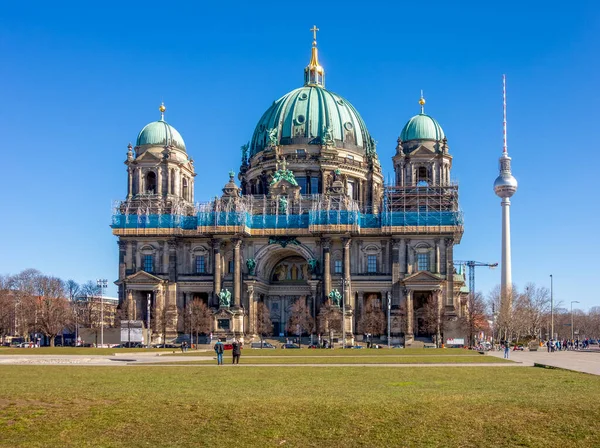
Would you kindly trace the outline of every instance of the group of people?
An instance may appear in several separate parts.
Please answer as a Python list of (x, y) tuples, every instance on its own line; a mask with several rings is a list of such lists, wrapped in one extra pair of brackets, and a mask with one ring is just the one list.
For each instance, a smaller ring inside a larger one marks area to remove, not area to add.
[(588, 348), (590, 343), (587, 337), (586, 339), (580, 341), (577, 337), (577, 339), (572, 339), (556, 340), (552, 339), (546, 342), (547, 352), (563, 351), (580, 350)]
[[(231, 345), (232, 347), (232, 364), (238, 364), (241, 356), (242, 343), (238, 339), (234, 339)], [(223, 354), (225, 350), (225, 346), (221, 341), (217, 341), (214, 346), (214, 348), (217, 358), (218, 365), (223, 365)]]

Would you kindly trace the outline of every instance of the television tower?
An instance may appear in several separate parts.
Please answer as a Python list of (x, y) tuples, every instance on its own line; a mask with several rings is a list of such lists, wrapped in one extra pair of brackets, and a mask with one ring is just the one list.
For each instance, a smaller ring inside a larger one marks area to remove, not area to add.
[(512, 176), (511, 169), (511, 159), (508, 155), (507, 149), (506, 112), (506, 86), (505, 75), (503, 75), (503, 151), (499, 161), (500, 174), (496, 179), (494, 183), (494, 193), (502, 199), (501, 203), (502, 209), (502, 233), (501, 266), (501, 310), (510, 310), (512, 303), (511, 247), (510, 236), (510, 199), (517, 190), (518, 184), (516, 179)]

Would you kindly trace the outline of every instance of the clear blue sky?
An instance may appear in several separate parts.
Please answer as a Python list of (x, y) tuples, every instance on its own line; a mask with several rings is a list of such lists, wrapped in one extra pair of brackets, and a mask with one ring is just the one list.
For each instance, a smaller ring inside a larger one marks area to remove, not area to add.
[[(465, 235), (454, 257), (491, 262), (500, 261), (500, 201), (492, 191), (502, 144), (501, 76), (506, 72), (508, 93), (508, 144), (519, 189), (512, 202), (513, 281), (522, 288), (529, 281), (549, 286), (549, 274), (554, 274), (554, 296), (568, 307), (571, 300), (579, 300), (583, 309), (600, 304), (595, 272), (600, 245), (597, 232), (600, 219), (596, 164), (599, 91), (600, 6), (597, 1), (467, 2), (321, 2), (314, 5), (295, 2), (120, 2), (12, 2), (3, 4), (0, 18), (2, 162), (0, 212), (0, 274), (16, 273), (28, 267), (81, 282), (103, 276), (111, 282), (117, 278), (117, 245), (109, 227), (112, 202), (126, 195), (126, 147), (144, 125), (159, 118), (157, 107), (163, 99), (167, 107), (166, 119), (180, 131), (197, 166), (196, 198), (202, 202), (219, 193), (230, 169), (239, 170), (241, 145), (249, 140), (259, 118), (272, 101), (302, 84), (303, 69), (309, 60), (312, 24), (318, 24), (321, 61), (327, 72), (327, 88), (347, 98), (358, 109), (376, 140), (385, 175), (391, 174), (396, 139), (405, 122), (418, 111), (419, 90), (425, 90), (427, 112), (436, 118), (445, 130), (454, 159), (453, 176), (460, 183), (461, 205), (465, 214)], [(477, 289), (487, 293), (500, 281), (500, 270), (477, 269)], [(112, 284), (107, 294), (117, 294)]]

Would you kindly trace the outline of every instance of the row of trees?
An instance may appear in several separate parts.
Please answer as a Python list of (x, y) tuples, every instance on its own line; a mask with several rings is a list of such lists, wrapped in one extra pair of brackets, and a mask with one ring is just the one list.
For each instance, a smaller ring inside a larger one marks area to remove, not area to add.
[[(100, 327), (99, 317), (100, 309), (91, 298), (99, 297), (99, 290), (94, 282), (90, 281), (81, 285), (72, 280), (64, 281), (59, 278), (45, 275), (34, 269), (27, 269), (15, 275), (0, 275), (0, 336), (3, 340), (8, 335), (27, 337), (32, 333), (42, 333), (49, 339), (50, 345), (54, 346), (56, 336), (63, 333), (64, 329), (73, 330), (78, 326)], [(87, 300), (80, 300), (83, 296)]]

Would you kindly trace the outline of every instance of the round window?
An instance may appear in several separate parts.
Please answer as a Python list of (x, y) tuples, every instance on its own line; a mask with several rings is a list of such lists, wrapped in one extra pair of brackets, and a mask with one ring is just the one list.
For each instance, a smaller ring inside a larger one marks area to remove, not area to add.
[(344, 128), (349, 131), (351, 131), (353, 128), (353, 124), (351, 122), (348, 122), (344, 123)]
[(343, 105), (345, 104), (343, 100), (342, 99), (338, 99), (337, 102), (339, 105)]
[(308, 97), (308, 95), (304, 92), (300, 94), (299, 97), (300, 100), (306, 100)]
[(297, 123), (301, 124), (305, 122), (305, 116), (303, 115), (298, 115), (296, 118)]

